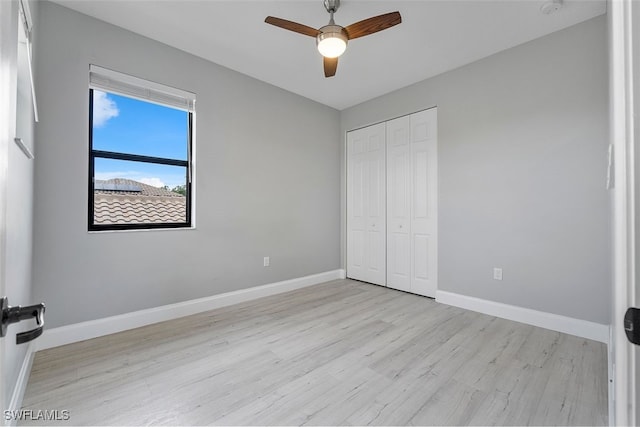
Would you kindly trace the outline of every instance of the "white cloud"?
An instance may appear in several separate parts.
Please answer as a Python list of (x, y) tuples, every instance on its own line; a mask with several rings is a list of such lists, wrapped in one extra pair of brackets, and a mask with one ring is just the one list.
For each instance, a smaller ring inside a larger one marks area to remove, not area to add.
[(156, 187), (164, 187), (165, 183), (159, 178), (153, 177), (149, 177), (151, 178), (142, 178), (138, 179), (138, 181), (151, 186)]
[(97, 127), (101, 127), (105, 125), (108, 120), (119, 115), (119, 111), (115, 102), (108, 97), (106, 93), (94, 89), (93, 98), (93, 125)]

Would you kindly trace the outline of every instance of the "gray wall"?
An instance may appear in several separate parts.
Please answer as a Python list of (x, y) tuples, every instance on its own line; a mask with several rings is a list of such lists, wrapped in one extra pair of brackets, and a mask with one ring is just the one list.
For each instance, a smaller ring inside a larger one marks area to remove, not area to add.
[[(591, 20), (342, 111), (341, 132), (434, 106), (438, 107), (439, 159), (439, 289), (445, 291), (601, 323), (609, 324), (610, 296), (610, 245), (608, 196), (605, 186), (608, 134), (607, 37), (605, 15)], [(492, 267), (504, 268), (504, 281), (492, 280)], [(344, 266), (344, 238), (342, 250)]]
[[(12, 113), (9, 119), (11, 139), (8, 143), (6, 157), (8, 161), (7, 173), (6, 212), (6, 247), (4, 277), (6, 284), (6, 294), (11, 305), (28, 305), (34, 303), (31, 299), (32, 283), (32, 227), (33, 205), (33, 181), (34, 167), (33, 160), (29, 160), (13, 141), (13, 137), (20, 137), (32, 150), (34, 145), (34, 133), (33, 110), (25, 44), (18, 50), (18, 6), (16, 1), (7, 6), (8, 15), (2, 19), (2, 25), (10, 25), (12, 37), (7, 41), (11, 45), (6, 52), (10, 57), (9, 61), (12, 74), (11, 91), (16, 94), (12, 98)], [(1, 341), (5, 351), (4, 367), (6, 375), (2, 383), (4, 394), (3, 408), (7, 408), (15, 388), (20, 369), (26, 357), (28, 344), (16, 345), (15, 334), (36, 327), (35, 322), (31, 321), (10, 326), (6, 337)], [(34, 28), (37, 28), (37, 3), (30, 2)]]
[[(162, 44), (45, 1), (40, 8), (39, 54), (37, 72), (40, 122), (36, 128), (38, 147), (35, 177), (34, 297), (46, 302), (50, 328), (337, 269), (340, 265), (340, 144), (338, 111), (282, 90)], [(196, 192), (196, 230), (87, 233), (88, 68), (91, 63), (197, 93)], [(262, 267), (263, 256), (271, 256), (271, 267)]]

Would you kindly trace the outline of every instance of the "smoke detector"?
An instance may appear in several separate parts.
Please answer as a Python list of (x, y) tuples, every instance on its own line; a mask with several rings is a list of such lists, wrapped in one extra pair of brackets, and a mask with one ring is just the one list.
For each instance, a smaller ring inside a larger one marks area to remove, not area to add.
[(547, 15), (553, 14), (562, 8), (563, 4), (562, 0), (549, 0), (542, 4), (540, 10), (542, 14)]

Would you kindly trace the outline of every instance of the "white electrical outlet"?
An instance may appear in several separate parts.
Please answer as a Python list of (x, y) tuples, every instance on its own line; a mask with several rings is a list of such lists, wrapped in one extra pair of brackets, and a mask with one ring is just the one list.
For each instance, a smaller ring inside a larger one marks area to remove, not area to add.
[(500, 282), (503, 278), (503, 272), (502, 268), (494, 268), (493, 271), (493, 276), (494, 280), (500, 280)]
[(270, 257), (264, 257), (263, 261), (263, 265), (264, 267), (268, 267), (270, 264)]

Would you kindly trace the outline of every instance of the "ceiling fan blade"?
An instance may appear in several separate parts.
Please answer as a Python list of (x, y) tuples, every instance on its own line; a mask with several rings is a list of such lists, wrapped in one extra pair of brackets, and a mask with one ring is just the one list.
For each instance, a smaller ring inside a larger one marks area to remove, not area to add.
[(265, 20), (266, 23), (288, 30), (301, 34), (310, 36), (315, 38), (320, 32), (320, 31), (311, 27), (291, 21), (275, 17), (269, 16)]
[(347, 32), (349, 40), (365, 36), (384, 30), (401, 23), (402, 21), (400, 13), (396, 11), (363, 20), (345, 27), (345, 31)]
[(338, 62), (338, 58), (331, 58), (323, 57), (324, 73), (326, 78), (331, 77), (333, 77), (336, 73)]

